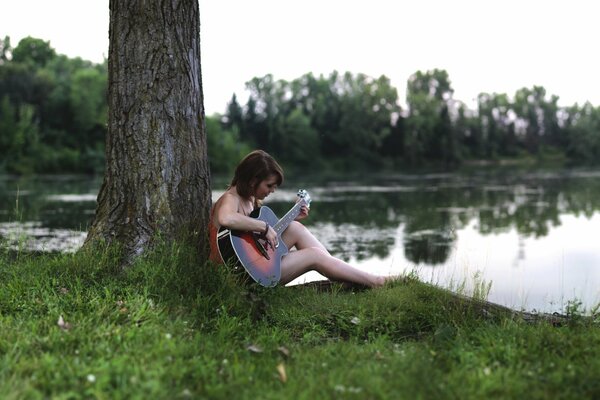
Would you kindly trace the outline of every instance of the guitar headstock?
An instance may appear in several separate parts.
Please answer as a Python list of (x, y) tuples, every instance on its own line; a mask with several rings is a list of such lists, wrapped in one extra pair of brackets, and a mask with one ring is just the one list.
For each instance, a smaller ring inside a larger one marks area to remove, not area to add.
[(309, 194), (306, 190), (302, 189), (300, 189), (297, 194), (297, 195), (300, 199), (300, 201), (302, 201), (308, 206), (310, 206), (311, 199)]

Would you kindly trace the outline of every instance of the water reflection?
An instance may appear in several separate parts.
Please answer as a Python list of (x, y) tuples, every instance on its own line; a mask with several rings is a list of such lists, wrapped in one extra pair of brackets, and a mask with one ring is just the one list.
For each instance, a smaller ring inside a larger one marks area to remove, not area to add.
[(413, 232), (406, 236), (403, 244), (406, 258), (417, 264), (425, 264), (434, 265), (443, 264), (447, 259), (455, 239), (455, 235), (453, 231), (439, 231), (430, 229)]
[(43, 226), (40, 221), (23, 223), (15, 222), (6, 222), (0, 223), (0, 236), (4, 245), (12, 249), (35, 252), (54, 252), (58, 251), (65, 252), (75, 252), (81, 247), (86, 237), (86, 232), (67, 229), (51, 229)]
[(9, 247), (32, 251), (43, 251), (47, 252), (60, 251), (72, 252), (80, 247), (85, 239), (87, 228), (94, 215), (97, 192), (101, 182), (100, 178), (92, 178), (85, 176), (39, 176), (19, 179), (0, 175), (0, 240)]
[[(322, 187), (313, 194), (312, 222), (330, 223), (337, 228), (349, 223), (362, 229), (375, 227), (382, 230), (378, 236), (380, 240), (390, 243), (390, 238), (385, 235), (386, 228), (394, 228), (402, 224), (404, 232), (404, 246), (407, 259), (415, 263), (444, 263), (455, 243), (455, 232), (475, 221), (479, 233), (485, 235), (515, 230), (525, 237), (545, 237), (551, 228), (560, 226), (560, 214), (567, 214), (591, 216), (600, 207), (600, 173), (591, 171), (551, 174), (543, 173), (515, 176), (499, 174), (453, 175), (448, 174), (431, 176), (416, 183), (414, 177), (379, 178), (391, 187), (387, 191), (381, 182), (374, 182), (373, 191), (368, 191), (369, 186), (338, 182), (332, 187)], [(279, 207), (279, 201), (270, 206), (285, 213), (285, 206)], [(350, 243), (345, 247), (339, 247), (344, 252), (353, 251)], [(392, 250), (388, 245), (387, 254), (380, 254), (385, 257)]]
[(600, 301), (596, 268), (600, 263), (600, 252), (591, 239), (600, 228), (598, 213), (600, 205), (600, 175), (599, 171), (563, 171), (559, 173), (497, 174), (449, 174), (425, 177), (371, 177), (375, 191), (357, 182), (336, 182), (334, 187), (322, 186), (314, 196), (311, 218), (315, 234), (326, 243), (333, 253), (365, 269), (382, 273), (397, 273), (415, 270), (423, 279), (448, 287), (464, 287), (467, 291), (483, 281), (493, 283), (489, 299), (511, 307), (562, 312), (568, 300), (580, 299), (588, 309)]
[[(313, 200), (311, 214), (306, 223), (334, 254), (365, 269), (381, 273), (397, 273), (415, 269), (422, 278), (444, 286), (475, 285), (474, 276), (492, 283), (491, 300), (513, 307), (561, 312), (567, 299), (579, 298), (589, 307), (597, 303), (600, 278), (596, 273), (600, 252), (592, 241), (600, 227), (600, 171), (574, 171), (514, 173), (492, 172), (370, 176), (358, 178), (288, 178), (286, 186), (268, 198), (267, 204), (281, 217), (295, 201), (297, 188), (308, 188)], [(82, 177), (43, 177), (22, 181), (0, 177), (0, 236), (6, 240), (17, 231), (30, 238), (34, 249), (57, 250), (77, 249), (94, 214), (96, 194), (101, 181)], [(222, 192), (224, 184), (218, 184), (213, 193), (214, 199)]]

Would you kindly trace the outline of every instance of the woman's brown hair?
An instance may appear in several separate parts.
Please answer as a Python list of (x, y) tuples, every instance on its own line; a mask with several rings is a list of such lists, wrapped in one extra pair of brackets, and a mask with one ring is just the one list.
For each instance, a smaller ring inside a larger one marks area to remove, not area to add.
[(231, 182), (231, 186), (235, 186), (238, 194), (244, 198), (250, 198), (253, 194), (257, 186), (264, 180), (273, 175), (277, 177), (276, 185), (281, 186), (284, 180), (283, 170), (274, 158), (264, 151), (260, 150), (255, 150), (248, 154), (237, 166), (233, 178)]

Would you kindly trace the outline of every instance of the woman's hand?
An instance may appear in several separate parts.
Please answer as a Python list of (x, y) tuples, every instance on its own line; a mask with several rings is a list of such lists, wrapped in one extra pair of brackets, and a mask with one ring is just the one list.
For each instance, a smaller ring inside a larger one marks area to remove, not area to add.
[(298, 221), (305, 219), (308, 215), (309, 211), (309, 207), (306, 205), (301, 206), (301, 207), (299, 215), (297, 216), (295, 220)]
[(273, 228), (273, 227), (269, 226), (267, 232), (264, 236), (264, 237), (267, 242), (267, 246), (271, 247), (274, 250), (278, 245), (278, 236), (276, 232)]

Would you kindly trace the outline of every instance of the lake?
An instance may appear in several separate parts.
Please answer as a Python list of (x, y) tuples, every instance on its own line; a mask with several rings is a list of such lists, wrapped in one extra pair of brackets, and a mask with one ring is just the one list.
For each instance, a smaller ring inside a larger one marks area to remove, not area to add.
[[(265, 202), (281, 217), (294, 203), (298, 187), (308, 189), (312, 199), (310, 218), (304, 222), (333, 253), (362, 269), (379, 274), (399, 274), (409, 272), (418, 275), (421, 280), (468, 294), (490, 288), (487, 300), (519, 310), (551, 312), (563, 312), (569, 301), (580, 301), (588, 311), (600, 302), (600, 248), (597, 235), (600, 230), (600, 170), (579, 170), (553, 171), (482, 171), (466, 173), (408, 174), (288, 178), (285, 185)], [(102, 179), (79, 176), (42, 176), (23, 179), (0, 176), (0, 234), (5, 244), (35, 251), (75, 251), (83, 242), (87, 227), (93, 217), (96, 197)], [(215, 178), (213, 197), (218, 196), (225, 187), (225, 181)], [(310, 273), (292, 283), (321, 278), (317, 273)]]

